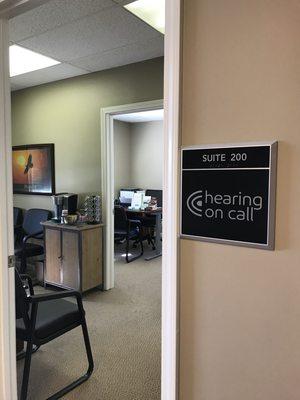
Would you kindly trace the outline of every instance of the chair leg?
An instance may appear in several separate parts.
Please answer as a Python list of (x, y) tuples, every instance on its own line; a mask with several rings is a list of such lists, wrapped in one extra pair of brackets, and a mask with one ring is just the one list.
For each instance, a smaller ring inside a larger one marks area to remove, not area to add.
[(130, 262), (129, 257), (129, 235), (127, 235), (126, 238), (126, 262), (128, 263)]
[[(26, 351), (23, 351), (18, 354), (17, 355), (17, 361), (18, 361), (25, 358), (26, 356)], [(41, 346), (33, 345), (31, 354), (33, 354), (38, 351), (38, 350), (40, 347)]]
[(27, 344), (25, 360), (24, 367), (23, 375), (21, 392), (21, 396), (20, 400), (25, 400), (27, 399), (27, 395), (29, 378), (31, 362), (32, 352), (33, 345), (32, 342), (28, 342)]
[(94, 368), (94, 365), (92, 353), (89, 337), (86, 323), (85, 318), (84, 319), (81, 325), (83, 334), (86, 351), (88, 362), (89, 363), (87, 372), (85, 374), (75, 381), (50, 397), (46, 400), (56, 400), (60, 398), (87, 380), (88, 380), (92, 373)]
[(82, 324), (82, 331), (83, 333), (86, 350), (87, 357), (89, 365), (87, 373), (88, 377), (92, 374), (94, 368), (94, 364), (92, 352), (90, 342), (86, 321), (84, 319), (84, 321)]

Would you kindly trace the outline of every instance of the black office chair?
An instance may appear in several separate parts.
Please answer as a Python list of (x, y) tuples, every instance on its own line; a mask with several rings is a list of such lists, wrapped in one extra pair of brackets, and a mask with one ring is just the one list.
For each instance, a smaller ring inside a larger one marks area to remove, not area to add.
[[(81, 294), (73, 290), (66, 290), (53, 293), (49, 293), (34, 295), (33, 287), (30, 277), (26, 275), (21, 275), (15, 270), (16, 322), (16, 335), (17, 339), (27, 342), (23, 375), (21, 393), (21, 400), (26, 400), (27, 396), (29, 378), (31, 361), (34, 345), (39, 347), (81, 325), (83, 334), (88, 362), (88, 369), (86, 373), (75, 381), (57, 392), (48, 399), (57, 399), (63, 396), (84, 382), (91, 376), (94, 366), (93, 359), (85, 317), (85, 312), (83, 307)], [(76, 304), (64, 299), (73, 297), (77, 299)], [(29, 290), (29, 294), (26, 293), (24, 282), (26, 279)]]
[(14, 240), (15, 244), (19, 242), (21, 238), (22, 232), (23, 214), (23, 213), (22, 209), (17, 207), (13, 207), (13, 213), (14, 231)]
[(24, 219), (22, 226), (22, 230), (21, 239), (15, 246), (15, 256), (21, 260), (20, 272), (23, 273), (26, 271), (27, 265), (27, 258), (44, 254), (44, 248), (42, 245), (28, 242), (29, 239), (43, 239), (43, 228), (40, 223), (51, 219), (51, 211), (42, 209), (30, 209), (26, 211)]
[[(147, 237), (148, 243), (152, 245), (152, 249), (155, 250), (154, 237), (154, 233), (156, 225), (156, 218), (153, 214), (149, 216), (145, 216), (141, 221), (142, 222), (142, 226), (147, 232)], [(147, 189), (145, 193), (146, 197), (147, 196), (155, 197), (157, 200), (157, 205), (158, 207), (162, 207), (163, 199), (163, 191), (161, 190)]]
[[(126, 262), (128, 263), (133, 261), (137, 259), (143, 255), (143, 239), (141, 233), (141, 221), (137, 220), (128, 219), (125, 209), (121, 206), (114, 206), (114, 238), (116, 243), (125, 239), (126, 241)], [(141, 251), (139, 255), (129, 258), (129, 246), (130, 240), (138, 241), (141, 247)]]

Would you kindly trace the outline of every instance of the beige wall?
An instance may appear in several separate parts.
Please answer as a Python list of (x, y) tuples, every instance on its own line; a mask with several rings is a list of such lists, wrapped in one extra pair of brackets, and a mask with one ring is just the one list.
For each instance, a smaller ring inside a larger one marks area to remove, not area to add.
[(151, 121), (153, 122), (136, 123), (132, 124), (131, 130), (132, 134), (131, 139), (133, 155), (132, 159), (131, 170), (132, 185), (135, 187), (139, 187), (143, 189), (162, 189), (163, 161), (163, 121)]
[(182, 140), (183, 145), (250, 141), (279, 140), (276, 240), (276, 251), (269, 251), (181, 240), (180, 288), (180, 400), (296, 400), (300, 398), (300, 235), (299, 230), (300, 162), (300, 6), (297, 0), (184, 0)]
[[(55, 143), (56, 185), (57, 192), (64, 191), (79, 193), (83, 195), (92, 192), (99, 192), (101, 187), (100, 144), (100, 109), (104, 107), (158, 99), (163, 98), (163, 59), (159, 58), (114, 69), (100, 72), (19, 91), (12, 93), (12, 137), (14, 145), (38, 143)], [(25, 208), (36, 207), (52, 208), (50, 197), (15, 195), (14, 200), (15, 205)]]
[(118, 197), (120, 188), (128, 187), (146, 189), (162, 189), (163, 161), (163, 121), (154, 121), (138, 123), (127, 123), (115, 120), (114, 123), (114, 132), (115, 170), (114, 174), (115, 178), (115, 197)]

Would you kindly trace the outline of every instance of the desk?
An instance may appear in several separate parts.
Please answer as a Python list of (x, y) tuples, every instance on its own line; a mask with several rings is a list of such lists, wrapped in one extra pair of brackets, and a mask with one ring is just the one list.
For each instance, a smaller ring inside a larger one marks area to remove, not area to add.
[(155, 254), (152, 256), (144, 258), (146, 259), (144, 260), (148, 261), (161, 256), (162, 254), (161, 233), (162, 235), (162, 208), (160, 207), (154, 210), (140, 210), (126, 209), (126, 212), (130, 218), (130, 214), (134, 214), (136, 216), (141, 218), (145, 216), (148, 216), (155, 215), (156, 219), (155, 234)]

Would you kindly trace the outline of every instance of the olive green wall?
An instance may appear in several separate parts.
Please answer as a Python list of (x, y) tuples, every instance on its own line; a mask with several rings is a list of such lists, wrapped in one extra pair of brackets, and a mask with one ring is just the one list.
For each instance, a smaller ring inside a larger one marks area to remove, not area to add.
[[(12, 137), (13, 145), (44, 143), (55, 143), (56, 192), (64, 191), (83, 194), (93, 192), (99, 192), (101, 187), (100, 109), (104, 107), (159, 99), (163, 98), (163, 57), (125, 66), (23, 90), (12, 93)], [(14, 195), (14, 205), (27, 209), (33, 207), (52, 208), (51, 197), (24, 195)]]

